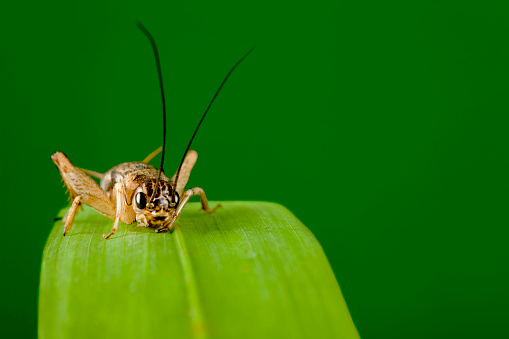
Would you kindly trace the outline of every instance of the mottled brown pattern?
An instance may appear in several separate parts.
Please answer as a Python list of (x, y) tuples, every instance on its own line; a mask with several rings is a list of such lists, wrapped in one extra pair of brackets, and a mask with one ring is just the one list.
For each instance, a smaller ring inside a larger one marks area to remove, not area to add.
[[(156, 182), (158, 174), (158, 169), (149, 164), (141, 162), (127, 162), (115, 166), (104, 174), (104, 178), (100, 181), (100, 185), (109, 197), (111, 195), (111, 191), (116, 183), (122, 183), (126, 190), (126, 194), (128, 198), (128, 203), (131, 204), (134, 191), (143, 183), (150, 180)], [(167, 185), (172, 185), (171, 181), (163, 172), (161, 175), (161, 183), (167, 182)], [(152, 194), (151, 190), (150, 194)]]

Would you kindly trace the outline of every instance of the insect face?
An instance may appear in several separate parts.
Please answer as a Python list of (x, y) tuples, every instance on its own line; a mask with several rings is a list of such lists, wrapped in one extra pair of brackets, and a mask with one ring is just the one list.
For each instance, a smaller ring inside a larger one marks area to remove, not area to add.
[[(139, 186), (134, 195), (132, 205), (136, 215), (136, 220), (140, 221), (140, 226), (158, 227), (165, 226), (175, 215), (179, 200), (179, 196), (177, 192), (173, 192), (173, 187), (171, 183), (163, 180), (158, 182), (154, 179), (146, 181)], [(157, 184), (157, 189), (155, 193), (153, 192)]]

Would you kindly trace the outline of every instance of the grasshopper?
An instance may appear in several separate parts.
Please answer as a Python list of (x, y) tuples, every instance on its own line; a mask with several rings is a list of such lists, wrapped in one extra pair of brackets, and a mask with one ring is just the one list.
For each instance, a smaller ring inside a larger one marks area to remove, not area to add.
[[(220, 205), (210, 209), (204, 190), (200, 187), (184, 190), (192, 170), (197, 160), (197, 152), (189, 149), (199, 128), (211, 106), (227, 80), (233, 71), (253, 50), (254, 46), (231, 68), (216, 92), (200, 120), (188, 145), (176, 173), (170, 178), (165, 175), (163, 167), (166, 143), (166, 111), (161, 69), (158, 52), (155, 41), (150, 33), (139, 21), (137, 25), (149, 40), (152, 46), (155, 57), (161, 91), (163, 112), (163, 145), (146, 157), (143, 161), (127, 162), (118, 165), (103, 173), (82, 169), (74, 166), (65, 154), (59, 151), (53, 154), (51, 158), (56, 165), (68, 190), (72, 203), (70, 209), (62, 220), (64, 224), (64, 237), (71, 229), (74, 218), (81, 204), (88, 205), (104, 216), (114, 220), (112, 231), (103, 236), (106, 240), (117, 231), (119, 220), (129, 225), (137, 221), (139, 226), (156, 228), (157, 234), (171, 231), (176, 220), (189, 199), (197, 194), (201, 199), (202, 209), (212, 214)], [(158, 170), (148, 162), (162, 151), (161, 162)], [(90, 176), (100, 179), (99, 186)]]

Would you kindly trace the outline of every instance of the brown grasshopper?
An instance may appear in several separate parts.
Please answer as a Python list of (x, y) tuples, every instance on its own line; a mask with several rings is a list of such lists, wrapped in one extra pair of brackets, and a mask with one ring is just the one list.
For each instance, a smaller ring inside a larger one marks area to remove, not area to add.
[[(219, 87), (204, 113), (188, 145), (181, 162), (175, 174), (170, 179), (165, 175), (163, 168), (166, 139), (166, 111), (161, 68), (157, 49), (155, 41), (150, 33), (139, 21), (137, 25), (150, 41), (154, 52), (161, 90), (163, 111), (163, 145), (149, 155), (142, 161), (128, 162), (115, 166), (105, 173), (100, 173), (79, 168), (74, 166), (63, 152), (55, 152), (51, 158), (56, 165), (70, 194), (72, 205), (63, 219), (64, 226), (63, 235), (65, 236), (71, 229), (74, 218), (81, 204), (87, 204), (103, 215), (115, 221), (109, 234), (103, 236), (106, 240), (116, 232), (119, 220), (129, 225), (138, 220), (138, 226), (145, 226), (155, 228), (157, 233), (163, 233), (171, 230), (185, 205), (192, 196), (199, 195), (203, 210), (210, 213), (214, 212), (220, 205), (212, 209), (208, 205), (208, 201), (203, 188), (197, 187), (184, 191), (186, 185), (197, 158), (197, 151), (188, 151), (201, 124), (215, 99), (233, 70), (252, 52), (254, 46), (232, 67)], [(162, 151), (160, 168), (158, 169), (147, 163)], [(99, 186), (90, 176), (100, 179)]]

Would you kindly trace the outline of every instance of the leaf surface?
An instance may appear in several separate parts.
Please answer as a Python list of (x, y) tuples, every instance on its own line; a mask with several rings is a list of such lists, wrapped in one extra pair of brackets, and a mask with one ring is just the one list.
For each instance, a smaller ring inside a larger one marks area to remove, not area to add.
[(39, 338), (179, 338), (359, 338), (333, 273), (320, 245), (311, 233), (297, 218), (281, 205), (264, 202), (222, 202), (223, 207), (212, 214), (203, 214), (198, 203), (189, 203), (180, 216), (179, 225), (173, 233), (158, 234), (151, 229), (121, 223), (116, 234), (107, 241), (101, 235), (110, 231), (113, 222), (86, 206), (76, 217), (71, 232), (62, 237), (63, 223), (56, 222), (45, 247), (42, 265), (39, 299)]

